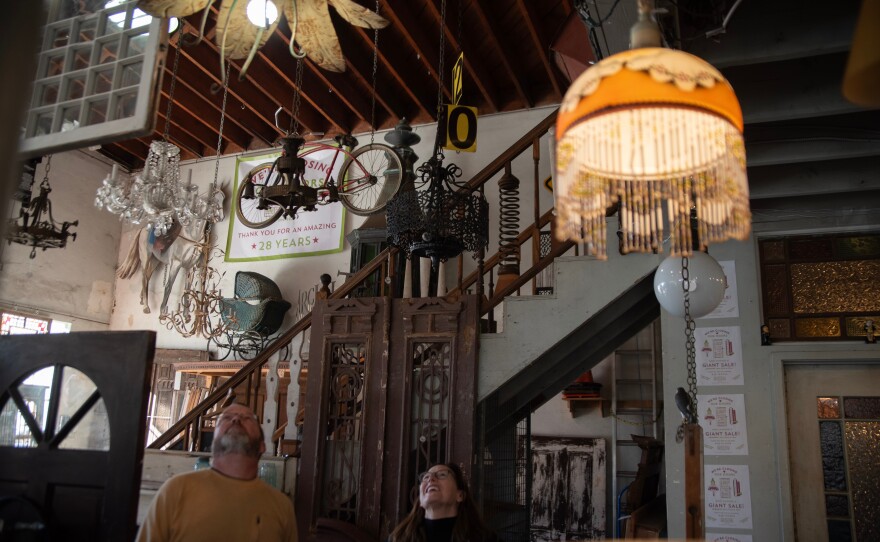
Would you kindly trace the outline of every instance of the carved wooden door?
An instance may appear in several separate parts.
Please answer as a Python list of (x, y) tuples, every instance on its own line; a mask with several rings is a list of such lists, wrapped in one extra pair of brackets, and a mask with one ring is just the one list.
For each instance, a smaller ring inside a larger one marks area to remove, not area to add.
[(319, 530), (338, 520), (355, 526), (367, 536), (384, 538), (411, 506), (410, 494), (417, 474), (437, 462), (456, 461), (470, 474), (473, 449), (473, 418), (476, 392), (479, 297), (469, 296), (453, 301), (436, 298), (401, 299), (361, 298), (318, 302), (313, 310), (312, 353), (307, 388), (302, 455), (297, 492), (297, 507), (301, 535), (308, 539), (324, 539)]

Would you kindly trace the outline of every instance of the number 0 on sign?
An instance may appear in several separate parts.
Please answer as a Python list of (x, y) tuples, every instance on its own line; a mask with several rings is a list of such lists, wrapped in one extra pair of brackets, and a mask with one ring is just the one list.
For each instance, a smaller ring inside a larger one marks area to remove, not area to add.
[(447, 105), (446, 143), (444, 148), (454, 150), (469, 152), (476, 152), (477, 125), (477, 108), (458, 105)]

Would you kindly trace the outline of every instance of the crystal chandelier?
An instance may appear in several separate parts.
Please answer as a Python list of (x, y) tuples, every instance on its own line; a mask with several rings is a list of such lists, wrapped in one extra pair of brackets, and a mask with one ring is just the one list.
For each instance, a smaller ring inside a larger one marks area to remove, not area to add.
[(108, 211), (133, 224), (144, 224), (160, 236), (168, 233), (175, 219), (185, 227), (194, 219), (203, 219), (213, 223), (223, 219), (222, 195), (213, 183), (206, 193), (200, 195), (198, 187), (191, 183), (191, 172), (186, 182), (180, 182), (180, 149), (169, 141), (169, 131), (181, 45), (179, 41), (173, 69), (163, 141), (152, 141), (143, 171), (132, 182), (118, 175), (118, 167), (114, 165), (110, 175), (104, 179), (96, 194), (95, 205)]

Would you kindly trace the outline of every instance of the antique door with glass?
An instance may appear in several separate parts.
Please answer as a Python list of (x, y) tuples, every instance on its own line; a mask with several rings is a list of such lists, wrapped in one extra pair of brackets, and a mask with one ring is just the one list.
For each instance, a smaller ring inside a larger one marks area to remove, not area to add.
[(823, 541), (849, 541), (862, 542), (880, 540), (880, 420), (880, 360), (871, 363), (859, 364), (790, 364), (785, 367), (787, 417), (793, 506), (796, 538), (800, 542)]

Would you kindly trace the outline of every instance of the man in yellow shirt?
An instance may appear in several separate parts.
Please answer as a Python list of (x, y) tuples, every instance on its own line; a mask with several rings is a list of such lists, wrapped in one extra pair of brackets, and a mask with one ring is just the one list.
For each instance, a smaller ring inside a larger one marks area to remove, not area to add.
[(212, 468), (177, 475), (166, 481), (157, 494), (138, 533), (137, 542), (216, 542), (220, 540), (266, 542), (297, 542), (296, 520), (291, 498), (257, 478), (259, 459), (265, 450), (261, 427), (254, 412), (246, 405), (234, 404), (226, 408), (217, 419), (212, 447)]

